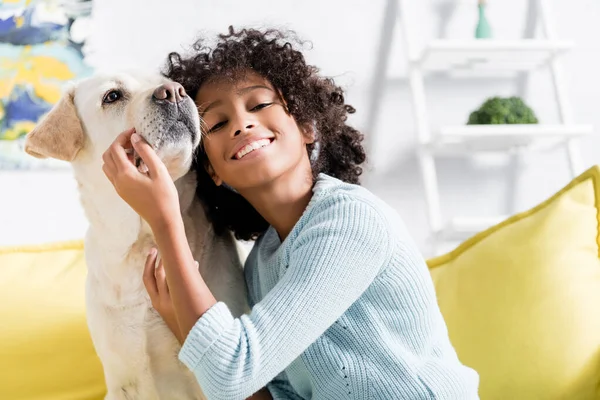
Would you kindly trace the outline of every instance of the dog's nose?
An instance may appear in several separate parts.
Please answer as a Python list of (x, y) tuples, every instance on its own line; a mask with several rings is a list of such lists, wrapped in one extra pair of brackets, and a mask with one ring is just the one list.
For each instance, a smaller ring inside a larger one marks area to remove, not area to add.
[(187, 95), (182, 85), (178, 83), (174, 82), (169, 82), (161, 85), (157, 87), (153, 93), (153, 98), (159, 100), (165, 100), (172, 103), (178, 103), (182, 101)]

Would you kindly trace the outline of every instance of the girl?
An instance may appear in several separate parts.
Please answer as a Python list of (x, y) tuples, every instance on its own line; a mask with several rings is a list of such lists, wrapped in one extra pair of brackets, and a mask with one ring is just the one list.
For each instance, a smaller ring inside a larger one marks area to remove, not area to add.
[[(346, 124), (347, 115), (355, 110), (344, 102), (343, 91), (331, 80), (319, 76), (316, 68), (306, 64), (303, 56), (279, 31), (230, 30), (211, 50), (200, 42), (195, 45), (196, 54), (186, 59), (173, 52), (169, 58), (167, 76), (183, 85), (188, 94), (196, 100), (204, 127), (202, 146), (197, 158), (198, 192), (217, 233), (231, 231), (240, 239), (257, 239), (244, 267), (252, 312), (235, 320), (224, 303), (216, 302), (199, 275), (186, 240), (174, 185), (152, 148), (137, 135), (126, 131), (106, 153), (104, 170), (122, 198), (151, 225), (164, 264), (155, 268), (156, 250), (148, 256), (144, 280), (153, 304), (177, 335), (183, 343), (179, 358), (194, 372), (209, 399), (243, 399), (254, 394), (276, 399), (477, 399), (478, 374), (461, 364), (450, 342), (428, 270), (396, 212), (357, 183), (365, 157), (360, 133)], [(150, 170), (147, 175), (138, 172), (124, 153), (129, 139)]]

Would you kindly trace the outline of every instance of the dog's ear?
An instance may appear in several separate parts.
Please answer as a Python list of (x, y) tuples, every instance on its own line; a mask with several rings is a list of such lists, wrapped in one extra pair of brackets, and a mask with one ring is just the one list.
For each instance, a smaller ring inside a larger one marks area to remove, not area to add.
[(49, 157), (67, 161), (72, 161), (83, 146), (84, 142), (84, 136), (83, 129), (74, 104), (74, 88), (70, 88), (62, 97), (60, 100), (42, 120), (37, 125), (33, 130), (26, 135), (25, 144), (25, 151), (32, 156), (39, 158), (45, 158)]

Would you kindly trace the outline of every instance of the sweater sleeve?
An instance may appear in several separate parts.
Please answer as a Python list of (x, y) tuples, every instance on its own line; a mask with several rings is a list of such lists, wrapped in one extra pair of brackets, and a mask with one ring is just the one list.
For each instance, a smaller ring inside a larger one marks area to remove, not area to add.
[(268, 384), (267, 383), (267, 388), (274, 400), (305, 400), (296, 393), (290, 384), (284, 370), (274, 379)]
[(208, 399), (245, 399), (269, 383), (331, 326), (358, 298), (372, 282), (389, 256), (389, 233), (382, 216), (373, 206), (359, 199), (344, 195), (325, 199), (311, 209), (306, 223), (290, 246), (289, 265), (281, 267), (284, 274), (270, 292), (252, 308), (251, 314), (234, 319), (224, 303), (218, 302), (200, 318), (190, 332), (180, 352), (180, 359), (194, 373)]

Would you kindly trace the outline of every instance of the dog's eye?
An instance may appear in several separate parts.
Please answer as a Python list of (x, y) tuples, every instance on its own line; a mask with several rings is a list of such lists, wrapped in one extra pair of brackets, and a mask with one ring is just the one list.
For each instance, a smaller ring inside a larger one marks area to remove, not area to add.
[(112, 90), (108, 92), (107, 92), (104, 97), (103, 99), (103, 103), (108, 104), (112, 103), (122, 98), (122, 93), (118, 90)]

